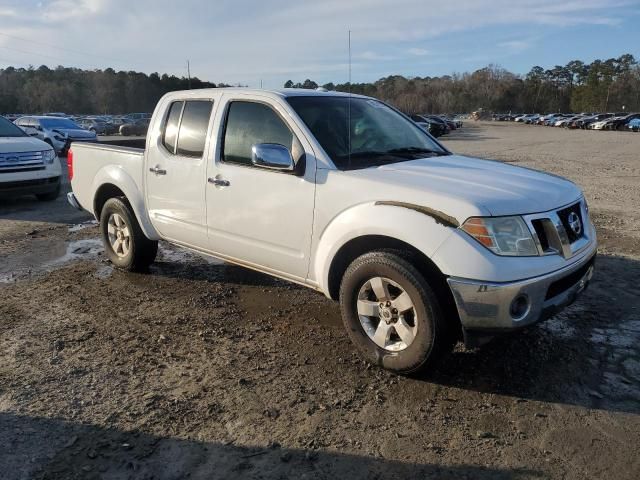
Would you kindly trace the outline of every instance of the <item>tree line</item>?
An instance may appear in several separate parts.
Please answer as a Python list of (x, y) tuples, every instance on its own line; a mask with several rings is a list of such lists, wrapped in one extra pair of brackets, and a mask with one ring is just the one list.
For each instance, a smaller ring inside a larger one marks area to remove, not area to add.
[[(387, 102), (408, 113), (440, 113), (469, 112), (481, 109), (492, 112), (588, 112), (619, 111), (640, 112), (640, 66), (632, 54), (624, 54), (619, 57), (605, 60), (595, 60), (588, 64), (576, 59), (563, 66), (558, 65), (548, 70), (536, 65), (525, 75), (517, 75), (493, 64), (473, 72), (435, 77), (418, 77), (408, 78), (397, 75), (389, 76), (372, 83), (335, 84), (329, 83), (322, 85), (325, 89), (365, 95), (375, 97)], [(295, 83), (290, 80), (284, 84), (284, 88), (318, 88), (318, 83), (308, 79), (301, 83)]]
[(116, 71), (110, 68), (103, 70), (85, 70), (59, 66), (53, 70), (44, 65), (37, 68), (18, 68), (10, 67), (0, 70), (0, 113), (38, 113), (45, 112), (88, 113), (99, 114), (110, 113), (151, 112), (159, 99), (167, 92), (192, 88), (207, 88), (226, 85), (218, 85), (195, 78), (183, 78), (155, 73), (147, 74), (131, 71)]
[[(325, 89), (368, 95), (390, 103), (408, 113), (438, 113), (469, 112), (481, 109), (492, 112), (580, 112), (603, 111), (640, 111), (640, 66), (632, 54), (624, 54), (619, 57), (585, 63), (577, 60), (548, 69), (536, 65), (525, 75), (515, 74), (493, 64), (473, 72), (431, 77), (406, 77), (398, 75), (389, 76), (370, 83), (327, 83), (322, 85)], [(104, 113), (151, 112), (162, 95), (170, 91), (229, 86), (200, 80), (155, 73), (147, 74), (133, 71), (87, 70), (59, 66), (53, 69), (42, 66), (36, 68), (20, 68), (8, 67), (0, 70), (0, 113), (32, 113), (58, 111), (70, 113)], [(318, 83), (308, 79), (301, 83), (285, 82), (285, 88), (318, 88)]]

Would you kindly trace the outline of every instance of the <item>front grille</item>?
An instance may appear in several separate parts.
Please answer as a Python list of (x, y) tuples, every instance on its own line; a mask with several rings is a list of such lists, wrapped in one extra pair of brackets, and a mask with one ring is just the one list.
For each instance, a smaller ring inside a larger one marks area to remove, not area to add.
[(10, 173), (24, 171), (35, 170), (44, 168), (43, 154), (40, 150), (36, 152), (4, 153), (0, 155), (0, 173)]
[[(584, 224), (581, 213), (580, 202), (570, 206), (557, 212), (559, 218), (566, 231), (569, 242), (573, 243), (584, 235)], [(571, 213), (575, 213), (579, 219), (581, 227), (578, 233), (575, 232), (571, 226), (569, 221), (569, 217)]]
[(555, 297), (561, 294), (576, 284), (586, 274), (589, 269), (595, 262), (595, 255), (591, 260), (577, 270), (554, 282), (549, 287), (545, 297), (545, 301)]
[(46, 168), (43, 166), (35, 166), (31, 167), (27, 167), (5, 168), (0, 168), (0, 173), (15, 173), (26, 172), (43, 170)]
[[(582, 200), (560, 210), (528, 215), (524, 217), (534, 238), (540, 256), (560, 254), (565, 258), (570, 258), (586, 247), (590, 242), (592, 229)], [(573, 230), (572, 223), (576, 227), (580, 227)]]
[(546, 233), (542, 219), (536, 219), (531, 222), (538, 237), (539, 242), (543, 252), (548, 252), (550, 248), (549, 239)]

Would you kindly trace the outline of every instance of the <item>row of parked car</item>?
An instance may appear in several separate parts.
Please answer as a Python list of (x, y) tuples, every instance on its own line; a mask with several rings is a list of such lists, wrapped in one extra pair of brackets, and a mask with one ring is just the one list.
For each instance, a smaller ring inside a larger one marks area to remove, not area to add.
[[(151, 114), (147, 113), (132, 113), (124, 115), (70, 115), (59, 112), (50, 112), (38, 116), (47, 117), (65, 118), (71, 120), (84, 129), (94, 132), (98, 135), (113, 135), (117, 134), (126, 135), (141, 135), (146, 134), (146, 129), (148, 125)], [(25, 116), (21, 114), (6, 114), (5, 117), (11, 121), (15, 121)]]
[(532, 114), (494, 114), (491, 120), (498, 121), (511, 121), (519, 123), (560, 127), (572, 129), (608, 130), (631, 131), (637, 132), (640, 131), (640, 113), (627, 113), (623, 112), (611, 113), (592, 113), (575, 114), (571, 113)]
[(463, 124), (463, 118), (457, 114), (456, 116), (448, 115), (415, 114), (409, 115), (413, 121), (428, 132), (435, 137), (438, 137), (447, 134), (452, 131), (461, 128)]
[(111, 135), (118, 134), (126, 136), (133, 135), (146, 135), (150, 120), (150, 114), (142, 113), (135, 113), (122, 116), (74, 116), (56, 112), (40, 115), (4, 115), (5, 118), (19, 127), (28, 135), (44, 141), (53, 147), (57, 154), (65, 154), (72, 142), (84, 141), (95, 142), (98, 135)]

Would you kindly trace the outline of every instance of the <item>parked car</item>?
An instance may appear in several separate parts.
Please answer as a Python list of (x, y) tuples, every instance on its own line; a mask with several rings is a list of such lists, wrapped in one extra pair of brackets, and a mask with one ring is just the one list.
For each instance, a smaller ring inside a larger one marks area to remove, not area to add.
[(444, 135), (450, 133), (451, 129), (448, 123), (439, 117), (435, 115), (420, 115), (423, 117), (428, 121), (437, 123), (440, 127), (441, 133), (440, 135)]
[(51, 146), (39, 139), (29, 136), (20, 128), (5, 118), (0, 117), (0, 197), (16, 197), (21, 195), (34, 194), (40, 201), (51, 201), (58, 197), (60, 190), (61, 167), (55, 152)]
[(574, 183), (556, 176), (504, 163), (455, 155), (405, 116), (374, 98), (341, 93), (290, 89), (274, 92), (242, 88), (173, 92), (162, 97), (152, 118), (147, 150), (74, 143), (68, 159), (72, 190), (68, 197), (71, 205), (88, 210), (97, 217), (106, 255), (114, 265), (124, 270), (147, 271), (162, 239), (306, 286), (339, 301), (347, 334), (367, 361), (396, 372), (407, 373), (427, 368), (462, 336), (472, 346), (499, 332), (515, 330), (556, 314), (584, 291), (593, 273), (597, 241), (582, 192)]
[(149, 113), (130, 113), (123, 116), (134, 120), (140, 120), (144, 119), (149, 120), (151, 119), (151, 114)]
[(557, 120), (554, 124), (554, 126), (568, 128), (570, 124), (582, 118), (580, 115), (573, 115), (575, 116), (570, 116)]
[(579, 128), (588, 129), (590, 125), (596, 122), (612, 117), (614, 115), (611, 113), (604, 113), (586, 117), (578, 121)]
[(627, 127), (630, 130), (636, 132), (640, 131), (640, 118), (634, 118), (628, 122)]
[(416, 114), (410, 115), (410, 117), (416, 124), (431, 134), (435, 137), (439, 136), (439, 125), (434, 122), (430, 122), (426, 119)]
[(23, 130), (29, 135), (40, 139), (52, 146), (57, 154), (65, 154), (72, 142), (97, 142), (97, 136), (94, 132), (90, 132), (84, 129), (69, 119), (60, 117), (34, 116), (24, 116), (16, 120), (15, 124)]
[(79, 126), (94, 133), (98, 135), (109, 135), (117, 131), (114, 125), (110, 124), (103, 120), (95, 118), (88, 118), (88, 117), (76, 122)]
[(609, 130), (625, 130), (629, 122), (634, 119), (640, 118), (640, 113), (633, 113), (629, 114), (618, 116), (613, 117), (607, 120), (603, 127), (604, 129)]
[(528, 124), (532, 124), (537, 121), (540, 117), (540, 115), (538, 114), (532, 114), (534, 115), (529, 115), (526, 119), (525, 117), (524, 123)]
[(119, 131), (120, 135), (127, 136), (136, 135), (134, 136), (146, 135), (150, 123), (149, 119), (140, 119), (128, 123), (124, 123), (119, 126)]

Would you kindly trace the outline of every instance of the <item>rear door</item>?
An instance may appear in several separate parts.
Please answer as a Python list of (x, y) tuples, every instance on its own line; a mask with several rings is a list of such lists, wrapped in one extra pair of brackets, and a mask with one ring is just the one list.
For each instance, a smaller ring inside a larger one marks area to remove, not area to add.
[[(223, 95), (218, 108), (216, 125), (222, 126), (208, 174), (211, 183), (207, 185), (207, 212), (210, 249), (214, 252), (246, 264), (264, 269), (298, 281), (304, 281), (308, 271), (314, 208), (316, 159), (310, 143), (295, 123), (291, 121), (292, 110), (287, 110), (287, 105), (270, 97), (245, 96), (239, 93)], [(274, 143), (286, 146), (300, 167), (297, 173), (269, 170), (254, 166), (251, 160), (251, 146), (262, 143)]]
[(147, 205), (151, 220), (156, 229), (166, 238), (186, 245), (201, 249), (207, 249), (206, 208), (205, 196), (206, 174), (206, 150), (213, 108), (213, 99), (190, 98), (169, 103), (159, 129), (154, 127), (148, 147), (145, 169)]

